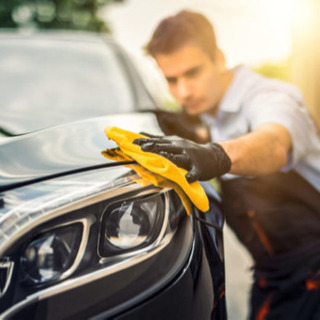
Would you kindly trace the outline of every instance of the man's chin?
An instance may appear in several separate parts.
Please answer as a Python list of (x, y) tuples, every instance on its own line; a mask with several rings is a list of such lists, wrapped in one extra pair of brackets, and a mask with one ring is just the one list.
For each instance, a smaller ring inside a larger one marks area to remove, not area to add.
[(187, 114), (192, 115), (198, 115), (206, 111), (205, 110), (203, 107), (203, 106), (198, 105), (196, 106), (183, 106), (184, 109)]

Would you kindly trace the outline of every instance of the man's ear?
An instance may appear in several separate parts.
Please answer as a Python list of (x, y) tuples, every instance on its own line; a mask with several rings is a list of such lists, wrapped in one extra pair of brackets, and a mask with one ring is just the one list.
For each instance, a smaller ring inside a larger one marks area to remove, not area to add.
[(222, 70), (220, 71), (225, 71), (227, 70), (226, 65), (226, 59), (224, 54), (222, 50), (218, 48), (217, 49), (215, 61), (216, 65)]
[(223, 52), (219, 47), (217, 50), (217, 59), (221, 60), (220, 61), (225, 63), (225, 56)]

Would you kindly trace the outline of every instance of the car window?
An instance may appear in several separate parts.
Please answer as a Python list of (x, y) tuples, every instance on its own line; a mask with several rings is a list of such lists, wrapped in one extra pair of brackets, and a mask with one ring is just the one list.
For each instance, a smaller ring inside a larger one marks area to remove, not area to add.
[(0, 44), (0, 81), (1, 93), (0, 118), (1, 126), (16, 133), (22, 133), (57, 124), (85, 118), (108, 114), (130, 111), (134, 109), (134, 95), (127, 74), (113, 50), (107, 43), (90, 41), (84, 42), (69, 41), (24, 39), (1, 39)]

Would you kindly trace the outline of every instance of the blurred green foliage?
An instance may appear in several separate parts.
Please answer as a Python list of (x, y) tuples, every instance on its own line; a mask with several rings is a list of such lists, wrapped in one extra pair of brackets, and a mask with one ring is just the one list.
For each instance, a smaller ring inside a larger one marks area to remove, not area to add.
[(164, 109), (168, 111), (179, 111), (181, 108), (178, 103), (177, 101), (172, 98), (165, 98), (162, 102), (161, 100), (161, 104), (163, 108)]
[(110, 32), (110, 29), (107, 23), (98, 16), (99, 9), (113, 2), (123, 2), (123, 0), (0, 0), (0, 28), (14, 28), (29, 27), (45, 29), (65, 29), (86, 30), (100, 32)]
[(265, 63), (257, 67), (253, 67), (253, 71), (254, 70), (264, 76), (271, 78), (275, 78), (286, 81), (290, 81), (291, 80), (290, 75), (290, 60), (289, 58), (284, 60), (277, 63)]

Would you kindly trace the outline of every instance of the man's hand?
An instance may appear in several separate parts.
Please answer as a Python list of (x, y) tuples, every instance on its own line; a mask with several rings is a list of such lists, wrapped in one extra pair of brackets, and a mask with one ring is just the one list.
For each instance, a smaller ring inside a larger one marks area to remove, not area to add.
[(199, 180), (209, 180), (215, 177), (217, 177), (229, 171), (231, 167), (231, 160), (220, 145), (215, 143), (198, 144), (191, 141), (174, 136), (170, 136), (158, 137), (149, 135), (150, 139), (137, 139), (132, 143), (139, 145), (143, 151), (152, 152), (157, 154), (163, 156), (178, 166), (187, 170), (186, 178), (190, 183)]
[(189, 115), (184, 112), (172, 112), (160, 110), (157, 110), (152, 112), (154, 112), (157, 118), (159, 124), (163, 132), (167, 135), (176, 135), (183, 138), (191, 140), (198, 143), (205, 143), (210, 141), (210, 137), (209, 132), (207, 127), (205, 127), (201, 120), (198, 116), (193, 116)]

